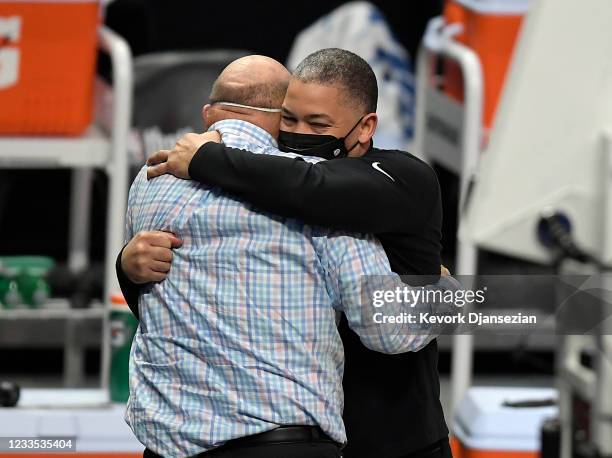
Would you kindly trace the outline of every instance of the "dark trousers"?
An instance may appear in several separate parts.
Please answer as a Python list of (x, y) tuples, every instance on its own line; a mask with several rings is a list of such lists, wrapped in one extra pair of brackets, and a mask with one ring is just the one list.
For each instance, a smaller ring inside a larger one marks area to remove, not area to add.
[[(451, 449), (449, 443), (448, 439), (445, 439), (424, 449), (407, 455), (402, 456), (401, 458), (453, 458)], [(349, 458), (348, 456), (345, 458)]]
[[(208, 457), (215, 458), (341, 458), (342, 456), (338, 447), (331, 443), (320, 443), (271, 444), (265, 444), (253, 446), (247, 446), (240, 448), (232, 448), (228, 449), (224, 447), (202, 454), (202, 458)], [(398, 458), (453, 458), (449, 442), (445, 439), (424, 449), (403, 456)], [(148, 449), (144, 450), (143, 458), (162, 458)], [(346, 456), (343, 458), (350, 458), (350, 456)]]
[[(276, 444), (263, 444), (248, 446), (227, 448), (223, 447), (198, 455), (204, 458), (306, 458), (340, 458), (341, 456), (339, 447), (333, 444), (324, 442), (312, 442), (308, 443)], [(148, 449), (144, 450), (143, 458), (162, 458)]]

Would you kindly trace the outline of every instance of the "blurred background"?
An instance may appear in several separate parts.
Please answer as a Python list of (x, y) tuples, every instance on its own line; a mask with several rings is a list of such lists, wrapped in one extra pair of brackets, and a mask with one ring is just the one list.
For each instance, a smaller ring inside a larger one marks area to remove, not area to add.
[[(430, 163), (439, 175), (444, 207), (443, 262), (450, 270), (477, 284), (477, 275), (502, 275), (500, 309), (533, 307), (544, 317), (555, 313), (554, 279), (564, 273), (587, 276), (608, 271), (610, 257), (608, 201), (612, 111), (612, 7), (609, 1), (530, 0), (292, 1), (169, 2), (158, 0), (118, 0), (110, 2), (0, 2), (0, 380), (20, 385), (26, 404), (44, 405), (55, 392), (66, 406), (81, 402), (66, 391), (27, 392), (31, 388), (89, 389), (90, 403), (106, 402), (96, 388), (110, 389), (114, 402), (124, 398), (127, 355), (135, 323), (119, 311), (123, 303), (114, 275), (114, 258), (123, 245), (123, 221), (128, 185), (151, 152), (172, 145), (182, 133), (202, 130), (200, 115), (215, 77), (226, 64), (244, 54), (264, 54), (285, 63), (290, 70), (312, 50), (340, 46), (358, 53), (373, 66), (380, 86), (380, 124), (375, 140), (376, 147), (407, 150)], [(512, 456), (558, 456), (562, 436), (565, 456), (612, 456), (610, 327), (603, 326), (587, 339), (572, 339), (549, 330), (538, 335), (441, 336), (440, 341), (441, 398), (454, 435), (456, 456), (491, 456), (491, 449)], [(16, 397), (14, 385), (7, 384), (0, 399), (8, 405)], [(597, 308), (596, 323), (611, 315)], [(124, 438), (126, 448), (118, 451), (133, 451), (136, 446)], [(7, 417), (0, 415), (0, 436)]]

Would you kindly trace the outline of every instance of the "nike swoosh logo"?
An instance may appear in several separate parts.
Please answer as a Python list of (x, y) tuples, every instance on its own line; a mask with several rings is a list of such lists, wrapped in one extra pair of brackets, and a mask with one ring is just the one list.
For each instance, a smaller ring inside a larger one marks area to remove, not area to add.
[(395, 182), (395, 179), (390, 175), (386, 172), (380, 168), (380, 162), (374, 162), (371, 164), (374, 169), (382, 173)]

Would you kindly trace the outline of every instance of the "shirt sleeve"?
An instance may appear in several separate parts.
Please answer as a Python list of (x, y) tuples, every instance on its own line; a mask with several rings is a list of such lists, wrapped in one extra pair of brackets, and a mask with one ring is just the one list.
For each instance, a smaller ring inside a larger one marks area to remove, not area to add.
[[(121, 264), (121, 258), (125, 245), (116, 259), (116, 272), (120, 288), (128, 306), (137, 319), (139, 319), (138, 303), (142, 285), (134, 283), (129, 279), (123, 270)], [(128, 202), (125, 221), (124, 242), (126, 244), (133, 238), (136, 232), (134, 224), (134, 214), (138, 199), (138, 195), (143, 176), (142, 170), (133, 182), (129, 192)]]
[(440, 198), (439, 185), (434, 172), (429, 166), (413, 158), (399, 160), (395, 157), (395, 165), (402, 166), (404, 170), (382, 172), (372, 165), (378, 163), (366, 156), (358, 158), (346, 158), (310, 163), (300, 158), (287, 158), (280, 156), (256, 154), (210, 142), (203, 145), (194, 156), (189, 167), (189, 174), (193, 179), (205, 184), (219, 187), (267, 211), (288, 217), (296, 218), (310, 224), (367, 233), (400, 232), (415, 232), (421, 230), (433, 212), (432, 208)]
[(129, 308), (137, 319), (139, 319), (139, 311), (138, 306), (139, 298), (142, 286), (131, 281), (124, 272), (121, 265), (121, 257), (123, 252), (123, 248), (116, 259), (116, 271), (120, 288)]
[[(363, 344), (372, 350), (390, 354), (418, 351), (439, 335), (443, 327), (420, 320), (422, 313), (430, 315), (453, 313), (454, 304), (443, 305), (436, 301), (436, 295), (425, 293), (437, 291), (440, 298), (442, 293), (461, 289), (459, 283), (451, 277), (441, 277), (437, 284), (415, 287), (405, 284), (399, 276), (391, 271), (385, 252), (379, 242), (371, 236), (358, 236), (336, 235), (328, 238), (326, 246), (326, 272), (328, 287), (337, 307), (345, 313), (349, 325), (359, 336)], [(390, 322), (381, 323), (382, 316), (399, 316), (405, 313), (415, 317), (414, 323)], [(383, 305), (382, 300), (384, 292), (396, 292), (399, 288), (400, 294), (393, 294), (390, 299), (387, 295)]]

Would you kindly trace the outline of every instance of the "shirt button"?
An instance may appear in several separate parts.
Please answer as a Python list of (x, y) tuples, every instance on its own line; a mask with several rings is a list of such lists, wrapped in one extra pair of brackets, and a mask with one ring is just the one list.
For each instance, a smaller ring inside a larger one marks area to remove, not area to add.
[(334, 158), (335, 157), (337, 157), (340, 153), (340, 149), (337, 149), (333, 151)]

